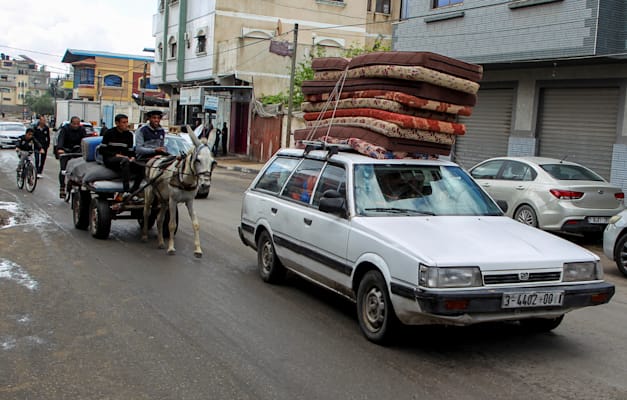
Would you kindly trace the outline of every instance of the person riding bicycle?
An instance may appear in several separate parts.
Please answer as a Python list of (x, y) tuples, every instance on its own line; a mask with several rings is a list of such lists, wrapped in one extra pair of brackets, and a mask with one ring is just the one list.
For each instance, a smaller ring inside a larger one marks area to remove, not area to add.
[(59, 133), (57, 143), (56, 152), (59, 157), (60, 165), (59, 177), (60, 193), (60, 198), (65, 198), (66, 195), (65, 190), (65, 179), (63, 172), (66, 168), (69, 157), (62, 157), (63, 154), (75, 152), (77, 148), (80, 149), (81, 141), (87, 135), (85, 130), (81, 125), (80, 117), (74, 116), (70, 119), (70, 123), (62, 128)]
[(21, 172), (24, 162), (28, 157), (30, 153), (38, 152), (39, 154), (43, 154), (44, 152), (43, 148), (39, 142), (34, 137), (34, 131), (32, 128), (28, 128), (24, 135), (20, 136), (18, 143), (16, 147), (16, 152), (18, 153), (19, 161), (17, 169), (17, 172)]

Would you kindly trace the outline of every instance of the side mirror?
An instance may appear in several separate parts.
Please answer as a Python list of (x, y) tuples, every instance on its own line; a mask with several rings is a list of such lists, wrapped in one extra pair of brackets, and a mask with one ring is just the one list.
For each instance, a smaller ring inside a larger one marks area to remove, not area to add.
[(504, 213), (506, 213), (508, 209), (508, 203), (503, 200), (496, 200), (496, 203), (503, 212)]
[(334, 190), (326, 190), (320, 200), (319, 207), (320, 211), (338, 215), (345, 216), (346, 212), (346, 202), (344, 197), (338, 192)]

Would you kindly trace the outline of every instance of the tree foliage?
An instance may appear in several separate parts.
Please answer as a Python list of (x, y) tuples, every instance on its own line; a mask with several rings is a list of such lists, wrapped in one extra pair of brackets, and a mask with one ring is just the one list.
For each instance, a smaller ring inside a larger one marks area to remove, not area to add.
[[(314, 71), (312, 67), (312, 62), (314, 58), (326, 57), (325, 49), (320, 46), (315, 46), (313, 50), (304, 61), (298, 62), (295, 69), (293, 103), (297, 109), (304, 100), (304, 96), (301, 89), (304, 81), (310, 80), (314, 80)], [(387, 51), (391, 50), (388, 46), (384, 46), (381, 39), (377, 38), (371, 48), (363, 48), (358, 46), (352, 45), (343, 51), (342, 56), (349, 58), (359, 55), (379, 51)], [(289, 102), (289, 91), (274, 95), (264, 96), (260, 99), (263, 104), (278, 104), (282, 103), (286, 106)]]
[(24, 102), (30, 109), (32, 111), (38, 114), (54, 114), (54, 102), (52, 98), (49, 93), (45, 93), (39, 96), (35, 96), (29, 91), (24, 98)]

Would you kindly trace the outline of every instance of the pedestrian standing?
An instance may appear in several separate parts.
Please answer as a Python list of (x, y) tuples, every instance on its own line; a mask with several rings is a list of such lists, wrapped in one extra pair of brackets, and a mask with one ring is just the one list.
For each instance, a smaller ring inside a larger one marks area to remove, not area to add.
[(38, 178), (42, 178), (43, 171), (47, 155), (48, 150), (50, 143), (50, 130), (46, 122), (46, 119), (44, 115), (40, 115), (39, 120), (37, 124), (33, 129), (34, 133), (34, 137), (40, 145), (43, 152), (35, 152), (35, 162), (37, 173)]
[(228, 141), (228, 131), (227, 124), (228, 123), (224, 122), (223, 127), (221, 131), (222, 151), (222, 155), (225, 156), (227, 155)]

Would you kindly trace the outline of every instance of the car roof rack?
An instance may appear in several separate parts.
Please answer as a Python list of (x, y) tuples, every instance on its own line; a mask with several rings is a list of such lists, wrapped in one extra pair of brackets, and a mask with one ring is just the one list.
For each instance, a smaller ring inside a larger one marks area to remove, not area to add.
[(332, 156), (339, 153), (341, 151), (347, 151), (354, 152), (354, 149), (350, 145), (346, 144), (335, 144), (329, 143), (322, 141), (314, 141), (302, 140), (301, 142), (305, 147), (304, 151), (304, 155), (307, 155), (310, 151), (315, 150), (326, 150), (327, 154), (326, 158), (328, 159)]

